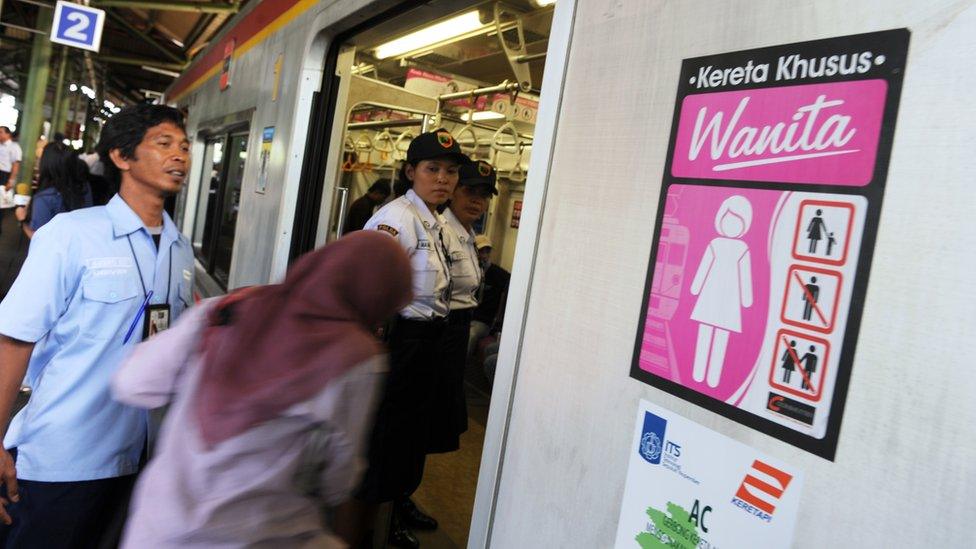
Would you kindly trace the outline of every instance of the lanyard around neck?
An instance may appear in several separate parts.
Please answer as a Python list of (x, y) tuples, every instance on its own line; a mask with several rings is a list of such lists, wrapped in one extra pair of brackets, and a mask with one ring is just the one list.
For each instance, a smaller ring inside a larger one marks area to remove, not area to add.
[[(141, 270), (140, 264), (132, 243), (130, 235), (127, 234), (126, 236), (138, 274), (141, 288), (142, 287), (144, 298), (148, 297), (148, 293)], [(167, 252), (169, 256), (168, 260), (169, 270), (168, 268), (166, 303), (170, 302), (171, 283), (172, 273), (172, 242)]]

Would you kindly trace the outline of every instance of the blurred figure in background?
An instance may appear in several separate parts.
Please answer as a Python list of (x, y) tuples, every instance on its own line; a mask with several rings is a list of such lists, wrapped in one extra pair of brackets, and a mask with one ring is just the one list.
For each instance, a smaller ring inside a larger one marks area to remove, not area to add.
[[(22, 151), (18, 143), (14, 139), (8, 126), (0, 126), (0, 185), (8, 191), (13, 190), (16, 184), (22, 158)], [(0, 220), (4, 212), (0, 208)]]
[(391, 193), (391, 184), (389, 180), (381, 179), (372, 184), (365, 195), (355, 200), (349, 208), (344, 230), (344, 234), (348, 234), (355, 231), (362, 230), (365, 225), (373, 215), (376, 209), (384, 203)]
[(501, 332), (504, 319), (504, 311), (511, 275), (507, 270), (491, 262), (492, 244), (488, 236), (478, 235), (475, 240), (475, 245), (478, 251), (479, 260), (484, 273), (484, 282), (481, 300), (473, 315), (468, 345), (469, 358), (474, 356), (479, 347), (483, 348), (483, 364), (484, 372), (489, 382), (493, 382), (498, 350), (498, 341), (497, 334)]
[[(137, 483), (123, 548), (249, 547), (343, 547), (323, 525), (318, 509), (341, 504), (356, 486), (364, 466), (364, 443), (371, 427), (375, 398), (386, 368), (385, 350), (374, 334), (378, 326), (412, 299), (409, 258), (392, 239), (374, 232), (358, 232), (307, 255), (294, 266), (282, 284), (251, 288), (198, 305), (176, 326), (138, 347), (113, 379), (114, 392), (119, 401), (151, 409), (172, 402), (155, 455)], [(311, 480), (309, 489), (300, 489), (298, 476)]]
[(38, 190), (33, 196), (28, 206), (17, 207), (15, 213), (17, 219), (23, 223), (23, 230), (28, 237), (32, 237), (34, 232), (54, 218), (57, 214), (93, 206), (92, 191), (88, 183), (83, 162), (76, 158), (72, 151), (60, 142), (51, 142), (45, 146), (40, 162), (38, 185)]

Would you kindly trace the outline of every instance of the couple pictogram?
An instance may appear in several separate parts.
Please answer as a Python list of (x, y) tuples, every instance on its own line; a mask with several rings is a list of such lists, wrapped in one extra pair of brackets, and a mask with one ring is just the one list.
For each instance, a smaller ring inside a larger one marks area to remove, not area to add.
[(782, 382), (790, 385), (793, 372), (798, 369), (802, 370), (802, 376), (801, 389), (815, 391), (811, 384), (811, 379), (813, 375), (817, 370), (819, 360), (816, 345), (809, 345), (807, 352), (801, 358), (796, 348), (797, 342), (795, 339), (790, 341), (788, 347), (784, 351), (780, 359), (782, 372)]

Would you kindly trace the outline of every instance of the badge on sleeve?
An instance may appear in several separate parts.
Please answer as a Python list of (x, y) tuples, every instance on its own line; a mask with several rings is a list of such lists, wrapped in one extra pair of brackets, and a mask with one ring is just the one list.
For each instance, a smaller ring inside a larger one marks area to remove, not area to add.
[(143, 336), (144, 341), (161, 332), (169, 328), (170, 322), (170, 304), (154, 304), (148, 306), (145, 313)]
[(379, 224), (376, 228), (380, 231), (386, 232), (392, 236), (396, 237), (400, 233), (397, 229), (385, 224)]

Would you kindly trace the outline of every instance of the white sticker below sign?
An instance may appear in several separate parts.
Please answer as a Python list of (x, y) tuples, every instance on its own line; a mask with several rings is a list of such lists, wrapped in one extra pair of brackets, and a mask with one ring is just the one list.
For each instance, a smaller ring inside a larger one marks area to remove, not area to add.
[(800, 472), (749, 447), (645, 401), (641, 401), (636, 423), (615, 546), (619, 548), (714, 548), (789, 547), (793, 536), (802, 488), (802, 476)]

